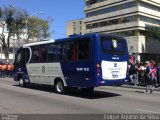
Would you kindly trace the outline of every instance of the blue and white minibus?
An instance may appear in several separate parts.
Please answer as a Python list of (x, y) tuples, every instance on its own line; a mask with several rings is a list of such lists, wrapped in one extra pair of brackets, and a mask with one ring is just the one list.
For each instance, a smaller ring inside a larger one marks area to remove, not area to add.
[(16, 54), (15, 59), (14, 81), (19, 81), (19, 86), (24, 86), (31, 83), (53, 85), (57, 93), (63, 93), (67, 87), (73, 87), (80, 88), (85, 91), (93, 91), (94, 87), (102, 86), (123, 85), (127, 80), (127, 66), (129, 57), (128, 52), (127, 43), (125, 39), (115, 35), (107, 34), (93, 34), (79, 35), (57, 40), (53, 40), (45, 41), (34, 43), (27, 44), (20, 47)]

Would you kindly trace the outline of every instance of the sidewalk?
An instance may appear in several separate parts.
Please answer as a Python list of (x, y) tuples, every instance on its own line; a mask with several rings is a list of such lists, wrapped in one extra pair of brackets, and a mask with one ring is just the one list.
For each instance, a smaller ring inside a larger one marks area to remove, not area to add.
[(2, 80), (14, 81), (12, 77), (3, 77), (5, 78), (0, 77), (1, 81)]

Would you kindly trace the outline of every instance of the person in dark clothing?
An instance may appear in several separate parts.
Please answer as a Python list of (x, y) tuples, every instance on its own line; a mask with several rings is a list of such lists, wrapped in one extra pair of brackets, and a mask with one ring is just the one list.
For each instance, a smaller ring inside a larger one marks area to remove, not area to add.
[(134, 61), (133, 63), (132, 61), (130, 67), (129, 72), (130, 84), (134, 84), (132, 83), (136, 80), (133, 79), (136, 79), (136, 69)]
[(156, 70), (157, 78), (157, 82), (158, 86), (155, 87), (158, 87), (160, 83), (160, 62), (157, 67), (157, 72)]
[(146, 70), (145, 75), (146, 89), (146, 93), (149, 93), (149, 89), (151, 94), (153, 91), (152, 83), (151, 78), (152, 77), (151, 74), (151, 69), (149, 61), (147, 61), (146, 64)]

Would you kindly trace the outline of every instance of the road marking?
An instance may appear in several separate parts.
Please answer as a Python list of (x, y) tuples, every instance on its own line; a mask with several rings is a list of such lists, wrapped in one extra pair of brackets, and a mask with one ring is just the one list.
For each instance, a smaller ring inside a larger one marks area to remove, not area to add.
[(160, 114), (160, 112), (151, 111), (149, 110), (141, 109), (137, 109), (135, 110), (146, 112), (157, 114)]

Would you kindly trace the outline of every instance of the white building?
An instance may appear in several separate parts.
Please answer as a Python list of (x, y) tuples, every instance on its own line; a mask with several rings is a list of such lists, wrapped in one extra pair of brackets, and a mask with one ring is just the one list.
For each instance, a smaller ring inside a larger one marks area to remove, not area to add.
[(86, 18), (84, 19), (84, 23), (86, 27), (84, 33), (88, 33), (92, 32), (97, 33), (111, 33), (120, 35), (127, 38), (128, 44), (128, 48), (130, 53), (136, 53), (141, 54), (141, 58), (139, 57), (138, 59), (146, 59), (146, 58), (150, 53), (155, 54), (159, 54), (160, 52), (160, 41), (147, 38), (146, 35), (147, 33), (146, 28), (151, 25), (158, 26), (160, 26), (160, 0), (84, 0), (86, 4), (84, 11), (86, 15)]

